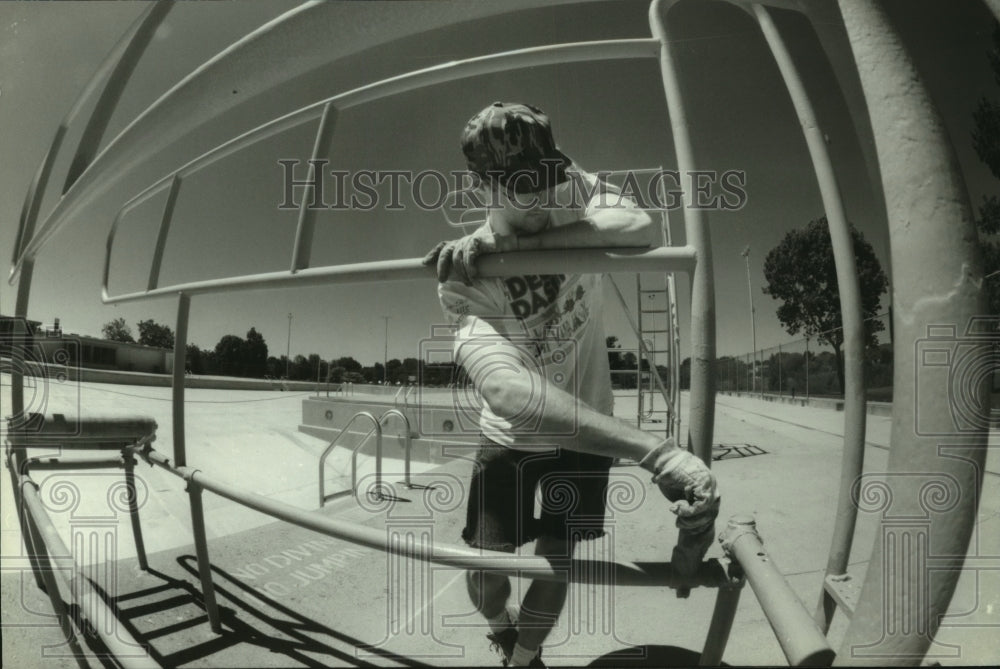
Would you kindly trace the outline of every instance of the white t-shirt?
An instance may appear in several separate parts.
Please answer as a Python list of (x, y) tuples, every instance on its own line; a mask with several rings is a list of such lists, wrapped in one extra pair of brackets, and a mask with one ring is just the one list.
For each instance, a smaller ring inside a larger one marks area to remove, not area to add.
[[(544, 443), (546, 435), (537, 426), (537, 411), (549, 384), (566, 392), (598, 412), (611, 416), (613, 403), (603, 321), (603, 276), (599, 274), (560, 274), (480, 278), (470, 287), (456, 280), (438, 284), (438, 294), (445, 316), (455, 328), (455, 359), (462, 362), (462, 346), (489, 346), (501, 336), (517, 348), (520, 365), (538, 372), (543, 387), (533, 389), (521, 412), (510, 420), (499, 417), (483, 401), (480, 416), (480, 428), (485, 436), (500, 444), (514, 446)], [(587, 202), (551, 211), (551, 226), (556, 227), (585, 218), (601, 206), (636, 206), (626, 198), (606, 196), (607, 191), (616, 192), (607, 185), (604, 198), (598, 193)], [(486, 374), (490, 368), (510, 367), (510, 347), (505, 347), (504, 352), (475, 358)], [(592, 192), (596, 177), (581, 172)]]

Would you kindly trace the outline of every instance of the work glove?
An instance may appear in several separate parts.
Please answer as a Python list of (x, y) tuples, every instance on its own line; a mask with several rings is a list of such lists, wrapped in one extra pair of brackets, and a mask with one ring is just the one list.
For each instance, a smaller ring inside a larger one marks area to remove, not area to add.
[(439, 242), (423, 259), (422, 264), (426, 266), (436, 266), (438, 281), (442, 283), (450, 279), (469, 285), (479, 276), (474, 264), (481, 255), (516, 250), (516, 237), (512, 235), (498, 235), (488, 230), (480, 229), (473, 233), (455, 240)]
[[(715, 477), (702, 460), (685, 450), (677, 448), (672, 439), (667, 441), (642, 459), (639, 465), (654, 473), (653, 481), (658, 484), (662, 493), (672, 502), (671, 511), (677, 515), (678, 539), (672, 553), (671, 564), (679, 575), (689, 577), (696, 573), (715, 536), (714, 522), (719, 512), (719, 499)], [(676, 594), (680, 598), (687, 598), (690, 592), (689, 587), (679, 587)]]
[(719, 510), (719, 499), (716, 480), (710, 469), (700, 459), (689, 452), (676, 446), (673, 440), (669, 439), (645, 456), (639, 464), (644, 468), (653, 473), (653, 482), (659, 486), (662, 493), (672, 502), (671, 510), (677, 517), (676, 526), (681, 529), (697, 530), (713, 524)]

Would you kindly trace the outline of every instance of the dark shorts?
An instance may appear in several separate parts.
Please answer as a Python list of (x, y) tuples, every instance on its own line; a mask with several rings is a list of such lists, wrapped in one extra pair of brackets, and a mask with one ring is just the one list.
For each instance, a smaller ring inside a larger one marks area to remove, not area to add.
[[(608, 474), (613, 459), (569, 450), (526, 451), (504, 447), (484, 437), (477, 453), (469, 491), (466, 525), (462, 533), (463, 539), (472, 547), (511, 552), (516, 548), (541, 536), (573, 541), (603, 536)], [(540, 517), (535, 517), (536, 496), (540, 502)]]

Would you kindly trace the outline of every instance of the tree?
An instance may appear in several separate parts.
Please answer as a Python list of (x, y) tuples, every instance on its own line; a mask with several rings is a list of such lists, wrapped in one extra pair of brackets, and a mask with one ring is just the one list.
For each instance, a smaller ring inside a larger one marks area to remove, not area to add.
[(259, 378), (264, 376), (267, 371), (268, 349), (267, 345), (262, 335), (256, 331), (254, 326), (246, 333), (245, 348), (245, 357), (244, 364), (247, 375)]
[(202, 352), (196, 344), (190, 343), (186, 347), (186, 370), (194, 374), (204, 374), (204, 367), (202, 361)]
[(135, 341), (131, 331), (124, 318), (120, 317), (104, 324), (102, 328), (102, 334), (105, 339), (118, 342), (123, 342), (134, 343)]
[[(290, 373), (290, 380), (309, 380), (315, 376), (315, 365), (310, 365), (309, 359), (299, 354), (294, 356), (291, 362)], [(309, 354), (315, 356), (318, 358), (318, 354)]]
[[(768, 253), (765, 259), (764, 272), (767, 283), (762, 292), (782, 302), (777, 311), (778, 318), (789, 334), (795, 334), (802, 330), (807, 337), (813, 337), (830, 345), (834, 351), (840, 388), (844, 389), (842, 344), (843, 337), (839, 291), (830, 235), (826, 218), (822, 217), (809, 223), (805, 228), (790, 231), (779, 244)], [(862, 318), (869, 319), (879, 312), (881, 295), (886, 291), (888, 282), (871, 246), (859, 231), (850, 226), (860, 287)], [(879, 320), (865, 320), (866, 347), (877, 346), (876, 333), (885, 327)]]
[[(995, 195), (984, 197), (979, 209), (979, 217), (977, 225), (984, 264), (984, 276), (989, 277), (983, 284), (987, 295), (988, 313), (995, 314), (1000, 312), (1000, 242), (996, 239), (1000, 230), (1000, 199)], [(974, 126), (972, 133), (973, 146), (980, 160), (987, 165), (994, 176), (1000, 181), (1000, 103), (983, 98), (980, 99), (973, 116)], [(1000, 22), (994, 21), (993, 46), (988, 56), (996, 84), (1000, 84)]]
[(387, 361), (386, 365), (387, 383), (391, 385), (402, 381), (399, 377), (403, 374), (402, 370), (403, 364), (400, 360), (395, 358)]
[(148, 346), (163, 348), (174, 348), (174, 334), (168, 326), (159, 324), (151, 319), (139, 321), (138, 326), (139, 336), (138, 343)]
[(229, 376), (242, 376), (245, 368), (246, 350), (247, 344), (245, 340), (236, 335), (229, 334), (222, 337), (215, 347), (216, 361), (221, 374)]
[(347, 372), (362, 372), (363, 365), (352, 357), (348, 356), (343, 357), (331, 361), (331, 365), (335, 367), (342, 367)]

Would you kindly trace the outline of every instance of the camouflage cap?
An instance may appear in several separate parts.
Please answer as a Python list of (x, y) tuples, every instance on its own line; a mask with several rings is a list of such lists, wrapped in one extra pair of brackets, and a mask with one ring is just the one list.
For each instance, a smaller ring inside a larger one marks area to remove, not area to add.
[(462, 132), (461, 143), (470, 170), (492, 185), (498, 185), (509, 193), (532, 193), (547, 189), (567, 180), (566, 171), (572, 161), (556, 147), (548, 117), (540, 109), (526, 104), (506, 102), (495, 102), (471, 118)]

